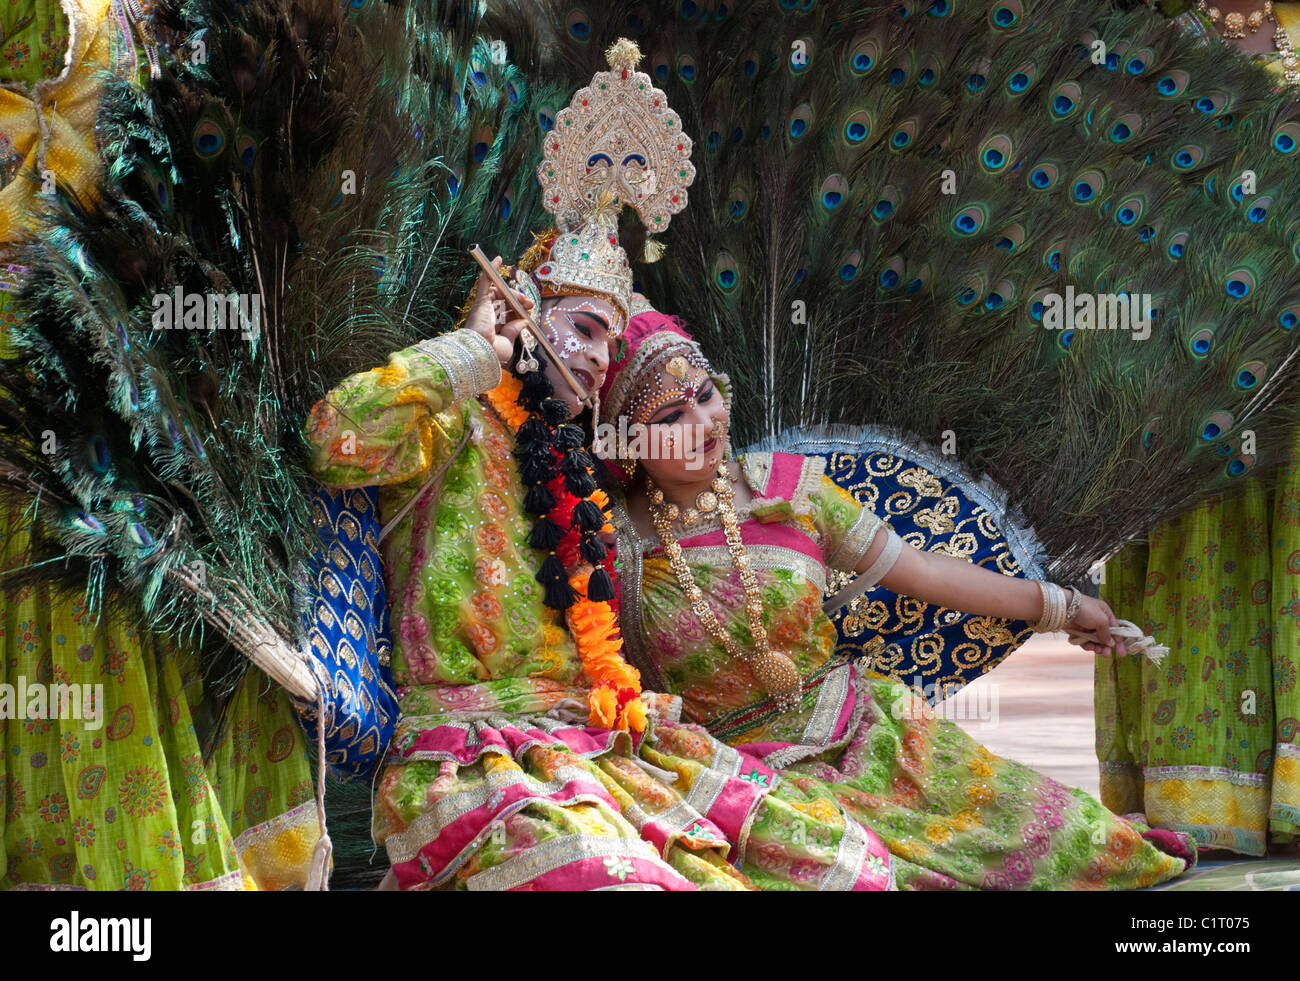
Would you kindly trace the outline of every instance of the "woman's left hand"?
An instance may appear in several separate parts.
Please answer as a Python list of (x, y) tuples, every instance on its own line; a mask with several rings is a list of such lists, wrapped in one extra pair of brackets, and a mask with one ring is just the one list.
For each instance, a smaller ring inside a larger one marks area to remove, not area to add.
[(1074, 619), (1067, 625), (1067, 629), (1095, 632), (1101, 643), (1088, 642), (1080, 645), (1096, 654), (1107, 656), (1114, 654), (1122, 657), (1127, 653), (1124, 641), (1117, 637), (1111, 638), (1109, 628), (1118, 625), (1117, 619), (1108, 604), (1099, 599), (1080, 595), (1080, 607)]

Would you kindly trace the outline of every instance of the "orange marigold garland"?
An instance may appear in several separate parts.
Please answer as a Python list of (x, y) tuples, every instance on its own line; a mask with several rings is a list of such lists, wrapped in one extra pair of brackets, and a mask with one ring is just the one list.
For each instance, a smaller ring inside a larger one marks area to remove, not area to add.
[(484, 394), (492, 407), (512, 431), (517, 431), (529, 417), (528, 411), (517, 403), (522, 387), (522, 382), (512, 374), (503, 372), (500, 384)]
[[(592, 688), (588, 696), (589, 722), (593, 726), (641, 732), (646, 728), (645, 706), (640, 697), (640, 675), (622, 656), (622, 641), (615, 608), (611, 601), (589, 599), (588, 588), (593, 571), (589, 567), (567, 578), (575, 599), (566, 612), (570, 630)], [(578, 528), (571, 527), (572, 514), (580, 499), (565, 490), (563, 478), (557, 478), (547, 484), (557, 500), (549, 515), (566, 533), (556, 548), (568, 565), (582, 561)], [(504, 373), (500, 385), (485, 394), (486, 399), (502, 420), (516, 433), (530, 417), (530, 412), (519, 403), (524, 384), (515, 375)], [(613, 530), (608, 517), (609, 499), (598, 487), (586, 498), (601, 510), (605, 520), (599, 531), (607, 533)], [(598, 563), (607, 577), (613, 574), (612, 555)]]
[(570, 576), (569, 582), (576, 595), (575, 601), (568, 611), (568, 621), (584, 666), (584, 670), (593, 687), (589, 695), (589, 722), (594, 726), (643, 732), (646, 725), (645, 707), (640, 697), (640, 673), (622, 658), (622, 640), (616, 616), (611, 603), (593, 601), (587, 598), (587, 586), (590, 573), (583, 571)]

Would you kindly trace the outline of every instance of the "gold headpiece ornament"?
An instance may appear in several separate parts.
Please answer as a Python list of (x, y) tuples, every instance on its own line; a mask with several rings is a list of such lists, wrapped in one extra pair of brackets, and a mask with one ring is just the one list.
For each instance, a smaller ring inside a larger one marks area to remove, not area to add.
[(621, 38), (605, 52), (611, 71), (597, 73), (589, 85), (576, 92), (569, 106), (558, 114), (544, 144), (544, 156), (538, 171), (544, 206), (556, 219), (559, 233), (547, 257), (534, 272), (545, 293), (596, 292), (611, 299), (629, 319), (632, 303), (632, 274), (625, 251), (618, 245), (617, 220), (621, 205), (634, 207), (650, 235), (666, 230), (672, 216), (687, 206), (687, 190), (696, 173), (689, 159), (693, 142), (681, 132), (681, 120), (647, 74), (634, 70), (642, 55), (633, 41)]

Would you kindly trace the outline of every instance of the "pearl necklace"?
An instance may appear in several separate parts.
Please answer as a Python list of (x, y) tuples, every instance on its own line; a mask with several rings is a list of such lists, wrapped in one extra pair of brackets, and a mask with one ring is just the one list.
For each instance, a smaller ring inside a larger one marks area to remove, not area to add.
[(798, 708), (801, 691), (798, 669), (788, 655), (772, 650), (768, 644), (766, 628), (762, 622), (762, 600), (752, 564), (741, 539), (730, 477), (723, 462), (707, 494), (711, 496), (720, 516), (732, 562), (741, 579), (745, 595), (745, 606), (753, 642), (753, 650), (744, 650), (737, 645), (723, 627), (695, 581), (685, 560), (682, 548), (673, 535), (672, 524), (678, 510), (677, 506), (666, 502), (663, 492), (648, 480), (648, 495), (651, 507), (651, 519), (664, 546), (669, 563), (698, 620), (730, 656), (748, 664), (754, 677), (775, 702), (781, 712)]

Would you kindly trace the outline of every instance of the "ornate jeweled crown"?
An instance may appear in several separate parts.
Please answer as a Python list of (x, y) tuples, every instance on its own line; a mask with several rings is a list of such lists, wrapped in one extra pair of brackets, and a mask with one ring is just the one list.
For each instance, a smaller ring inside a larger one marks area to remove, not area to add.
[(618, 245), (617, 214), (621, 205), (634, 207), (650, 235), (666, 230), (672, 216), (687, 206), (687, 190), (696, 173), (689, 159), (693, 142), (681, 132), (681, 118), (669, 108), (664, 92), (654, 87), (648, 74), (634, 70), (642, 57), (635, 43), (622, 38), (605, 52), (611, 71), (597, 73), (589, 85), (577, 91), (568, 107), (560, 112), (544, 144), (544, 156), (538, 171), (545, 208), (555, 217), (560, 231), (547, 258), (534, 273), (547, 293), (576, 289), (606, 295), (629, 318), (632, 292), (632, 275), (625, 251)]

